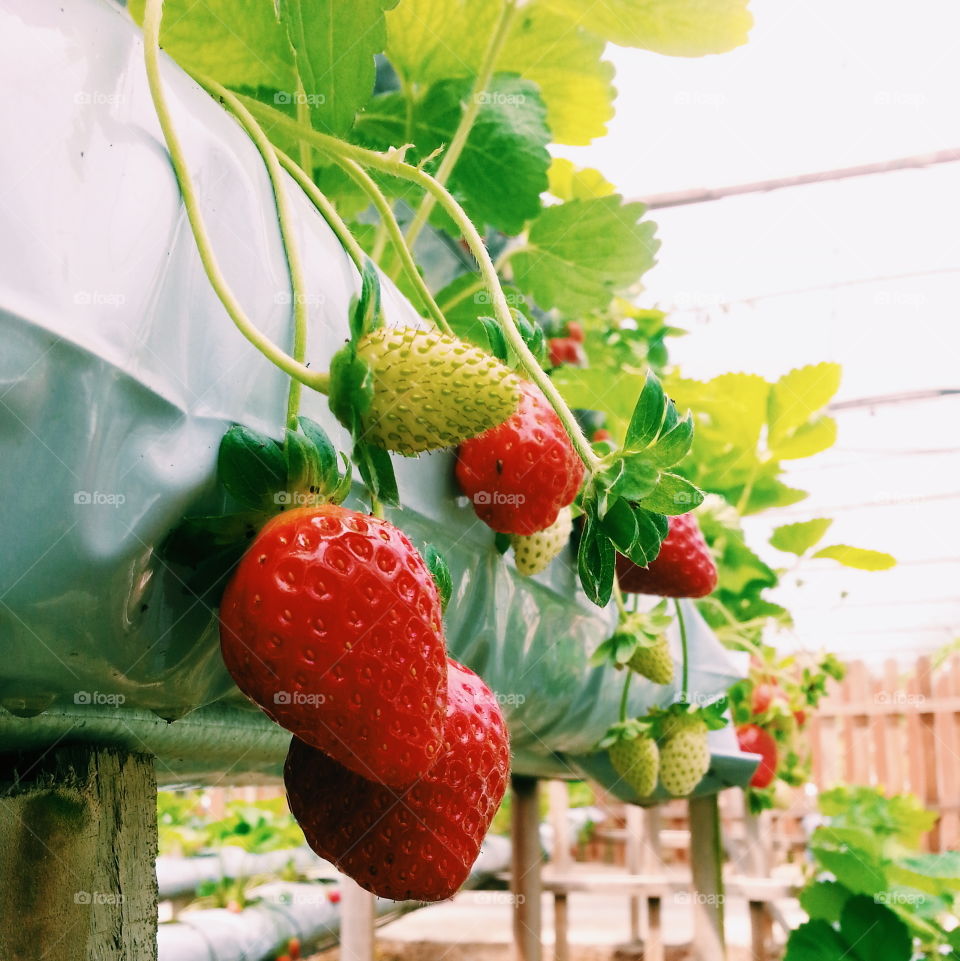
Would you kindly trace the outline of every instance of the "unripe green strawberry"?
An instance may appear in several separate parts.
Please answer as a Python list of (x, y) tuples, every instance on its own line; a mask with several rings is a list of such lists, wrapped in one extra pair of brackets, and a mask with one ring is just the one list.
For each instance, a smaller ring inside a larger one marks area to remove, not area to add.
[(690, 794), (708, 771), (710, 764), (710, 755), (707, 739), (707, 724), (696, 717), (685, 718), (677, 717), (668, 719), (664, 725), (664, 737), (660, 749), (660, 779), (665, 789), (672, 795), (682, 797)]
[(650, 646), (638, 646), (627, 663), (630, 668), (657, 684), (665, 685), (671, 683), (674, 677), (674, 664), (670, 654), (669, 646), (666, 636), (662, 635)]
[(519, 403), (519, 378), (495, 358), (479, 348), (437, 331), (408, 328), (379, 328), (363, 336), (357, 344), (357, 355), (371, 367), (374, 387), (372, 405), (363, 413), (362, 426), (365, 439), (385, 449), (408, 455), (455, 445), (502, 423), (514, 413)]
[(510, 535), (510, 541), (514, 551), (516, 567), (519, 573), (529, 576), (543, 572), (568, 543), (572, 529), (572, 512), (569, 506), (561, 509), (555, 522), (545, 529), (530, 535)]
[(645, 797), (653, 793), (657, 783), (659, 763), (659, 752), (655, 741), (649, 736), (641, 735), (631, 739), (620, 739), (614, 742), (608, 750), (610, 760), (615, 770), (633, 789), (641, 797)]

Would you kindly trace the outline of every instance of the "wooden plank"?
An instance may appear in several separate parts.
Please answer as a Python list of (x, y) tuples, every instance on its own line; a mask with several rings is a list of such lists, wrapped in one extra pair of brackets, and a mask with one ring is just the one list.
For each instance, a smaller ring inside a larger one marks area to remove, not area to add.
[[(906, 793), (907, 789), (907, 725), (901, 711), (895, 715), (891, 715), (886, 722), (886, 762), (887, 778), (885, 785), (890, 794)], [(896, 661), (891, 658), (885, 661), (883, 671), (883, 681), (884, 693), (888, 696), (898, 689), (900, 681)]]
[(726, 957), (724, 938), (724, 892), (722, 872), (722, 853), (717, 796), (708, 796), (689, 800), (689, 815), (691, 835), (690, 857), (693, 886), (693, 911), (694, 929), (692, 947), (692, 961), (723, 961)]
[[(956, 738), (955, 712), (939, 710), (933, 714), (933, 727), (936, 740), (937, 778), (939, 799), (960, 797), (960, 769), (956, 760), (960, 757), (960, 742)], [(941, 799), (940, 844), (942, 850), (956, 849), (960, 833), (957, 810), (942, 805)], [(952, 680), (948, 665), (943, 665), (932, 679), (935, 703), (951, 690)]]
[[(642, 870), (643, 854), (643, 814), (642, 809), (634, 805), (628, 805), (626, 811), (626, 829), (627, 833), (625, 858), (626, 868), (629, 873), (638, 873)], [(629, 899), (629, 926), (631, 943), (639, 942), (641, 935), (641, 923), (644, 905), (638, 896), (631, 895)]]
[(823, 743), (823, 735), (824, 721), (821, 714), (818, 710), (807, 722), (805, 734), (810, 747), (811, 757), (811, 777), (816, 785), (821, 786), (825, 784)]
[(848, 741), (849, 751), (846, 759), (847, 779), (848, 783), (866, 785), (872, 783), (871, 750), (867, 712), (871, 705), (871, 701), (867, 668), (863, 661), (855, 661), (850, 664), (847, 679), (851, 702), (858, 710), (848, 718), (849, 737)]
[(554, 896), (554, 930), (555, 934), (554, 955), (555, 961), (569, 961), (570, 954), (569, 947), (569, 932), (568, 899), (566, 893), (557, 892)]
[(659, 897), (650, 897), (647, 904), (647, 925), (646, 936), (644, 940), (644, 961), (664, 961), (665, 955), (665, 948), (662, 927), (662, 903)]
[(559, 871), (565, 871), (571, 863), (571, 835), (569, 821), (569, 796), (566, 782), (555, 780), (547, 781), (549, 822), (552, 829), (552, 841), (551, 864)]
[[(904, 712), (904, 720), (906, 732), (909, 790), (920, 798), (924, 798), (925, 773), (922, 721), (917, 710), (911, 709)], [(914, 705), (920, 694), (915, 670), (907, 678), (903, 688), (907, 701)]]
[[(930, 711), (930, 702), (932, 698), (932, 679), (930, 658), (925, 655), (917, 659), (917, 672), (916, 676), (922, 740), (922, 750), (924, 761), (924, 774), (922, 799), (929, 808), (938, 809), (939, 793), (937, 756), (938, 752), (933, 715)], [(940, 851), (940, 837), (939, 824), (935, 824), (927, 836), (931, 851)]]
[[(853, 716), (895, 715), (902, 714), (915, 708), (902, 686), (891, 691), (890, 697), (874, 703), (851, 700), (847, 703), (839, 703), (828, 709), (818, 710), (818, 714), (823, 718), (847, 718)], [(960, 710), (960, 697), (952, 694), (942, 697), (931, 696), (926, 708), (932, 712), (938, 710), (951, 711)]]
[(534, 778), (513, 775), (511, 779), (511, 838), (512, 842), (511, 889), (513, 896), (513, 926), (515, 953), (518, 961), (541, 961), (542, 954), (541, 925), (541, 853), (539, 835), (539, 781)]
[(343, 877), (340, 882), (341, 898), (341, 943), (340, 953), (344, 961), (374, 961), (375, 951), (374, 918), (375, 920), (374, 896), (347, 877)]
[[(888, 747), (888, 735), (891, 724), (891, 716), (874, 712), (870, 717), (870, 728), (872, 741), (874, 769), (874, 777), (871, 782), (886, 788), (889, 786), (891, 777), (890, 762)], [(881, 676), (874, 679), (871, 684), (873, 704), (877, 704), (884, 698), (886, 689), (885, 679)], [(896, 721), (895, 715), (892, 720)]]
[(157, 885), (154, 864), (157, 852), (156, 785), (153, 757), (111, 749), (77, 745), (54, 749), (38, 757), (17, 756), (4, 765), (0, 805), (0, 956), (5, 961), (36, 961), (41, 958), (63, 961), (156, 961)]

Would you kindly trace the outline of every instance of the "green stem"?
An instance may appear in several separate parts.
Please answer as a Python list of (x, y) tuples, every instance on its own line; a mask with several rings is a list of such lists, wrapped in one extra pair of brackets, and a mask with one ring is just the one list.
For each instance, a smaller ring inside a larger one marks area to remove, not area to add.
[(550, 402), (564, 426), (578, 455), (591, 473), (597, 472), (602, 465), (571, 411), (524, 341), (513, 318), (493, 263), (478, 231), (451, 194), (424, 171), (399, 159), (398, 152), (381, 153), (353, 145), (314, 130), (301, 130), (296, 121), (277, 110), (248, 97), (240, 96), (254, 115), (271, 123), (275, 128), (297, 136), (304, 136), (331, 155), (349, 158), (363, 165), (412, 182), (431, 194), (461, 229), (464, 239), (478, 263), (483, 280), (490, 292), (496, 317), (502, 328), (505, 337), (532, 381), (539, 387)]
[(302, 169), (283, 151), (277, 148), (276, 153), (281, 164), (299, 185), (331, 228), (361, 274), (366, 260), (366, 255), (349, 228), (339, 215), (334, 206)]
[(614, 576), (612, 592), (620, 617), (624, 619), (627, 615), (627, 610), (622, 591), (616, 578)]
[[(508, 36), (517, 8), (516, 0), (505, 0), (486, 49), (472, 89), (455, 132), (437, 170), (435, 177), (438, 183), (445, 186), (460, 157), (483, 103), (483, 97), (492, 78), (497, 61)], [(436, 202), (429, 194), (421, 203), (406, 232), (406, 242), (412, 249)]]
[(619, 720), (622, 722), (627, 719), (628, 699), (630, 684), (634, 673), (631, 669), (627, 668), (621, 695), (619, 709)]
[(159, 59), (159, 41), (163, 0), (146, 0), (143, 22), (145, 68), (154, 105), (182, 196), (185, 208), (201, 261), (210, 283), (237, 329), (268, 359), (291, 377), (312, 388), (325, 393), (328, 388), (329, 375), (311, 370), (295, 358), (291, 357), (265, 337), (249, 319), (224, 277), (215, 256), (200, 210), (200, 205), (180, 141), (177, 135), (162, 84)]
[(425, 283), (418, 269), (388, 200), (375, 182), (357, 162), (348, 158), (338, 158), (338, 162), (344, 170), (361, 188), (367, 195), (375, 207), (381, 219), (381, 224), (386, 230), (399, 256), (402, 265), (410, 281), (423, 301), (432, 319), (438, 328), (450, 335), (454, 334)]
[(688, 683), (689, 685), (689, 672), (688, 641), (684, 617), (680, 601), (679, 599), (675, 599), (675, 609), (680, 631), (682, 655), (682, 665), (681, 694), (680, 699), (682, 704), (687, 704), (689, 696)]
[[(309, 106), (306, 99), (306, 92), (298, 70), (297, 77), (297, 100), (296, 109), (298, 122), (302, 125), (307, 127), (311, 125)], [(305, 171), (312, 172), (312, 149), (310, 144), (302, 138), (298, 142), (298, 146), (300, 167)]]
[(445, 313), (451, 310), (462, 302), (485, 288), (483, 281), (477, 281), (476, 283), (468, 285), (466, 288), (440, 306), (440, 310)]

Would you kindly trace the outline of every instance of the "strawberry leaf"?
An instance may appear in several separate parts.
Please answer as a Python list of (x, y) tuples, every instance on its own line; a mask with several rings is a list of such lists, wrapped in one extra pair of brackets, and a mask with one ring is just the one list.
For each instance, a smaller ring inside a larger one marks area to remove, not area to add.
[(639, 451), (646, 449), (659, 435), (664, 419), (667, 401), (659, 380), (650, 372), (647, 376), (644, 386), (637, 400), (624, 441), (625, 450)]
[(644, 454), (623, 456), (616, 461), (624, 466), (622, 471), (611, 488), (611, 492), (630, 501), (639, 501), (653, 492), (658, 485), (660, 473)]
[(649, 452), (650, 456), (658, 466), (665, 467), (673, 466), (683, 459), (691, 449), (694, 431), (692, 413), (688, 412), (683, 419), (679, 420), (675, 405), (671, 401), (667, 408), (665, 420), (660, 436)]
[(822, 548), (811, 556), (815, 558), (827, 558), (832, 559), (845, 566), (866, 571), (886, 570), (896, 566), (896, 559), (890, 554), (883, 552), (853, 547), (848, 545), (833, 545)]
[(586, 594), (591, 601), (599, 606), (605, 606), (609, 601), (612, 591), (615, 562), (615, 547), (602, 529), (597, 515), (595, 502), (590, 502), (589, 507), (585, 504), (585, 522), (578, 552), (578, 572), (581, 583)]
[(638, 500), (639, 506), (651, 512), (669, 515), (677, 515), (686, 513), (696, 508), (703, 502), (704, 496), (700, 490), (684, 478), (672, 473), (662, 472), (654, 489), (648, 494)]
[(362, 478), (368, 489), (374, 497), (387, 504), (395, 506), (399, 506), (399, 496), (391, 459), (386, 450), (358, 439), (354, 447), (354, 459)]
[(166, 562), (194, 567), (225, 548), (245, 546), (253, 539), (267, 517), (263, 512), (249, 511), (234, 514), (193, 517), (184, 519), (162, 544), (160, 552)]
[(331, 490), (336, 487), (340, 480), (337, 452), (328, 436), (321, 426), (311, 419), (301, 415), (298, 419), (300, 429), (313, 446), (318, 465), (322, 489)]
[(449, 568), (442, 554), (431, 544), (427, 544), (423, 552), (423, 557), (432, 576), (440, 598), (442, 611), (445, 611), (452, 593), (452, 580)]
[(287, 465), (281, 445), (272, 438), (243, 426), (235, 425), (229, 429), (221, 440), (218, 455), (217, 470), (220, 483), (239, 503), (248, 508), (270, 511), (277, 509), (274, 500), (276, 493), (285, 489), (287, 478)]
[(774, 529), (769, 540), (770, 544), (777, 549), (798, 556), (802, 556), (821, 540), (833, 522), (830, 518), (816, 518), (808, 521), (782, 525)]

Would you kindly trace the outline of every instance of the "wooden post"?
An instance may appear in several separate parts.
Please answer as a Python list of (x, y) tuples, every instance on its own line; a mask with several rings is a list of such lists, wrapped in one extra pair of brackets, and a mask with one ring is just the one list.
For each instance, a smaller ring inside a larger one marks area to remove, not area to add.
[(689, 818), (691, 837), (690, 852), (693, 887), (693, 961), (723, 961), (726, 957), (724, 938), (722, 858), (718, 801), (716, 794), (689, 800)]
[[(663, 848), (660, 834), (661, 826), (661, 816), (659, 806), (644, 809), (643, 816), (644, 825), (641, 864), (642, 873), (648, 874), (661, 873), (666, 874), (667, 869), (663, 859)], [(645, 925), (643, 932), (644, 955), (645, 961), (664, 961), (664, 945), (662, 927), (662, 903), (660, 897), (646, 898)]]
[[(642, 872), (643, 846), (643, 812), (641, 808), (634, 805), (626, 805), (626, 847), (625, 856), (627, 872), (631, 874), (638, 874)], [(641, 899), (639, 895), (631, 894), (629, 898), (629, 915), (630, 941), (633, 945), (640, 941), (641, 931)]]
[[(771, 858), (762, 836), (762, 828), (761, 819), (765, 820), (768, 836), (770, 831), (769, 818), (750, 814), (743, 797), (743, 817), (746, 852), (746, 871), (750, 877), (764, 879), (769, 877)], [(768, 954), (768, 947), (772, 938), (772, 918), (766, 901), (748, 901), (749, 915), (750, 914), (752, 954), (753, 961), (766, 961)]]
[(343, 877), (340, 882), (341, 896), (341, 939), (340, 958), (344, 961), (374, 961), (374, 895), (359, 886), (351, 878)]
[[(552, 780), (547, 783), (549, 806), (549, 815), (553, 840), (551, 855), (551, 870), (559, 874), (565, 874), (569, 872), (572, 860), (570, 852), (571, 844), (569, 818), (569, 796), (566, 781)], [(569, 944), (568, 940), (569, 926), (568, 895), (558, 890), (554, 895), (554, 961), (569, 961)]]
[(512, 844), (511, 889), (513, 896), (513, 925), (515, 949), (518, 961), (541, 961), (542, 953), (541, 930), (541, 852), (539, 836), (539, 792), (537, 779), (515, 775), (511, 779), (511, 832)]
[(114, 749), (76, 745), (59, 747), (38, 756), (8, 756), (0, 774), (0, 956), (6, 961), (36, 961), (42, 957), (62, 961), (156, 961), (157, 891), (155, 860), (157, 851), (156, 784), (153, 758)]

